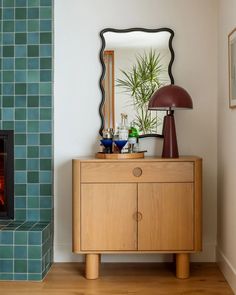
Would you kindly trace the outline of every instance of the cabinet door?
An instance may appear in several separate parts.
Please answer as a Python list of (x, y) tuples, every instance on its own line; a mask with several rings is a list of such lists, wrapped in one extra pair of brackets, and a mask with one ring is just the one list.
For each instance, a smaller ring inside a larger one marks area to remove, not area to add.
[(126, 184), (123, 183), (119, 184), (82, 184), (81, 191), (81, 247), (83, 251), (90, 250), (108, 251), (123, 250), (137, 250), (137, 222), (135, 218), (137, 210), (137, 184)]
[(158, 250), (162, 251), (183, 250), (193, 250), (193, 183), (151, 183), (138, 184), (138, 211), (142, 214), (142, 218), (138, 224), (138, 250)]

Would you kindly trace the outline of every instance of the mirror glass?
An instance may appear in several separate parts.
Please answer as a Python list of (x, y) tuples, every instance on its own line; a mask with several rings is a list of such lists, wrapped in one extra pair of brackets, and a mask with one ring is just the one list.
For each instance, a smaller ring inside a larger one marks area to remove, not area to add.
[(101, 123), (100, 134), (102, 135), (103, 129), (110, 128), (117, 129), (121, 121), (121, 114), (127, 114), (128, 125), (133, 124), (139, 131), (140, 137), (154, 136), (158, 136), (162, 137), (163, 119), (165, 112), (161, 111), (148, 111), (148, 105), (149, 99), (156, 90), (162, 86), (174, 83), (171, 69), (174, 59), (174, 52), (172, 46), (172, 41), (174, 33), (171, 29), (165, 28), (153, 30), (136, 28), (124, 30), (108, 29), (103, 30), (100, 34), (102, 41), (102, 48), (100, 54), (100, 58), (102, 65), (102, 73), (100, 81), (100, 85), (102, 94), (102, 100), (100, 106)]

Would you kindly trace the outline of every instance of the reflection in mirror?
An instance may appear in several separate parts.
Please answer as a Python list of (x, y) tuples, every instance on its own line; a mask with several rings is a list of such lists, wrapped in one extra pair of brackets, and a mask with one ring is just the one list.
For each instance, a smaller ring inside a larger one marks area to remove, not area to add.
[(165, 112), (158, 111), (153, 113), (148, 110), (148, 103), (150, 98), (155, 91), (162, 86), (175, 83), (171, 71), (174, 58), (174, 54), (172, 46), (172, 41), (174, 33), (171, 29), (165, 28), (153, 30), (143, 29), (129, 29), (125, 30), (107, 29), (103, 30), (100, 34), (102, 41), (102, 48), (100, 53), (100, 57), (103, 69), (100, 82), (102, 93), (102, 101), (100, 107), (101, 123), (100, 134), (104, 128), (112, 128), (117, 129), (120, 123), (121, 118), (121, 114), (127, 114), (129, 124), (133, 124), (139, 131), (140, 137), (155, 136), (162, 136), (163, 119)]

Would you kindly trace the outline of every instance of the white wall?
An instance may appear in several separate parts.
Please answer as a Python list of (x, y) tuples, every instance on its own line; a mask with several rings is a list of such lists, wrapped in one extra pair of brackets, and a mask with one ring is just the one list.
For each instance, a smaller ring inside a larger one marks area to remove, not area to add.
[(218, 46), (219, 50), (218, 79), (218, 147), (218, 219), (218, 259), (222, 269), (227, 279), (236, 293), (236, 184), (235, 168), (236, 166), (236, 135), (235, 131), (236, 121), (236, 109), (229, 109), (229, 102), (228, 77), (228, 49), (227, 36), (236, 26), (236, 0), (219, 0), (219, 23), (218, 27), (219, 33)]
[[(71, 158), (96, 153), (100, 121), (98, 108), (101, 98), (98, 82), (101, 71), (101, 67), (98, 56), (101, 45), (99, 31), (107, 27), (119, 28), (142, 27), (150, 28), (169, 27), (176, 31), (173, 44), (176, 56), (173, 69), (176, 84), (183, 86), (188, 90), (193, 99), (194, 107), (192, 111), (176, 111), (176, 119), (179, 149), (180, 154), (192, 154), (202, 156), (204, 160), (203, 226), (204, 250), (202, 254), (193, 255), (195, 260), (208, 261), (215, 261), (216, 229), (216, 174), (217, 164), (216, 145), (217, 123), (216, 119), (217, 109), (217, 1), (213, 0), (70, 0), (55, 0), (55, 147), (55, 261), (75, 261), (82, 258), (71, 253)], [(149, 149), (149, 153), (161, 155), (162, 139), (142, 139), (142, 145)], [(129, 256), (124, 259), (146, 260), (151, 259), (161, 260), (164, 256)], [(121, 256), (105, 256), (109, 260), (120, 260)]]

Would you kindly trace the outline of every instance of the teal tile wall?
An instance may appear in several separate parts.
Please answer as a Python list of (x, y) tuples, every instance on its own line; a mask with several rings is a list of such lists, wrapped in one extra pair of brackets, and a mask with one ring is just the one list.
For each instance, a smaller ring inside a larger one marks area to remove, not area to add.
[[(15, 220), (42, 221), (51, 221), (53, 216), (52, 165), (52, 134), (53, 130), (52, 117), (53, 112), (52, 89), (52, 54), (53, 50), (52, 25), (53, 20), (52, 16), (53, 6), (52, 0), (0, 0), (0, 69), (0, 130), (14, 130), (15, 152)], [(20, 262), (15, 267), (25, 267)], [(9, 263), (8, 268), (12, 267)]]
[(53, 250), (52, 243), (52, 224), (47, 222), (20, 221), (0, 221), (0, 280), (32, 280), (39, 281), (43, 279), (50, 268), (52, 261)]

